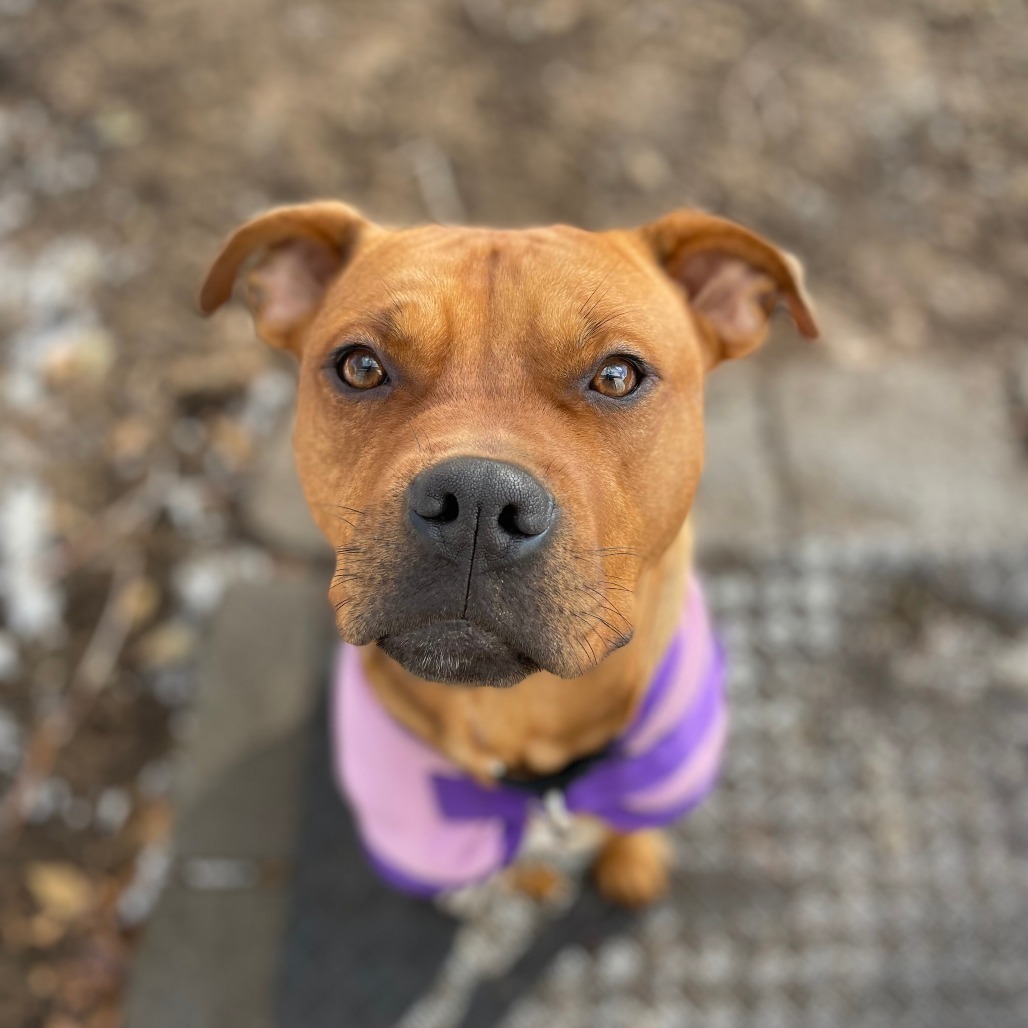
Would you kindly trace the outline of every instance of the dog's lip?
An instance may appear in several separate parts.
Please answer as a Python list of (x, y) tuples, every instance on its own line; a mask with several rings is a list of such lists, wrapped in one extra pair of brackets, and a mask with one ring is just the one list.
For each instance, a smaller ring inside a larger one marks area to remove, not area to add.
[(540, 664), (516, 644), (511, 642), (490, 628), (465, 618), (435, 619), (382, 635), (376, 640), (385, 652), (415, 674), (436, 681), (459, 682), (479, 682), (502, 686), (512, 684), (540, 668)]
[(446, 635), (469, 636), (477, 636), (482, 639), (497, 643), (512, 649), (508, 641), (489, 628), (467, 618), (454, 617), (427, 621), (407, 627), (402, 630), (387, 632), (378, 638), (377, 642), (381, 643), (393, 639), (415, 640), (419, 637), (439, 638)]

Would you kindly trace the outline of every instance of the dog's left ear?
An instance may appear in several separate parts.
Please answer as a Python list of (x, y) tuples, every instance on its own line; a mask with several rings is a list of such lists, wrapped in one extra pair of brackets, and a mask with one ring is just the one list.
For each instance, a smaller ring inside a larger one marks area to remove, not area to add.
[(797, 259), (756, 234), (731, 221), (694, 210), (677, 210), (637, 231), (666, 273), (683, 289), (711, 355), (711, 365), (748, 354), (764, 342), (771, 313), (783, 302), (799, 332), (810, 339), (817, 338), (819, 332), (804, 285), (802, 267)]

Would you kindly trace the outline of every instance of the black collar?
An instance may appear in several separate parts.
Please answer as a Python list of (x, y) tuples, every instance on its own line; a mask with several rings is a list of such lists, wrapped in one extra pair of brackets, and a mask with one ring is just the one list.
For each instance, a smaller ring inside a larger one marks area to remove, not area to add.
[(559, 771), (543, 776), (513, 776), (507, 773), (497, 780), (505, 785), (541, 798), (554, 790), (563, 792), (597, 763), (610, 755), (614, 748), (614, 743), (609, 743), (601, 749), (592, 753), (576, 758)]

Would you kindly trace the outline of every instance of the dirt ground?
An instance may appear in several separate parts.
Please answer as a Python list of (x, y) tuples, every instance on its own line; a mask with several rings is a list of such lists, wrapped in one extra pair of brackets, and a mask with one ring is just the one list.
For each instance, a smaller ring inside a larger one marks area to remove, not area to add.
[[(514, 225), (559, 220), (595, 227), (642, 222), (678, 205), (702, 206), (759, 228), (802, 256), (826, 327), (825, 345), (854, 366), (880, 363), (897, 350), (970, 346), (985, 359), (1024, 363), (1024, 291), (1028, 262), (1028, 18), (1022, 0), (713, 2), (581, 0), (347, 0), (337, 3), (171, 0), (0, 0), (0, 741), (3, 841), (0, 869), (0, 1023), (10, 1026), (117, 1025), (121, 986), (167, 865), (169, 761), (189, 697), (191, 655), (226, 585), (289, 558), (259, 545), (245, 525), (240, 498), (249, 468), (290, 403), (289, 367), (252, 341), (248, 319), (237, 309), (206, 324), (195, 315), (195, 287), (222, 234), (262, 206), (323, 196), (342, 198), (383, 221), (458, 220)], [(1011, 406), (1028, 412), (1028, 383), (1010, 373)]]

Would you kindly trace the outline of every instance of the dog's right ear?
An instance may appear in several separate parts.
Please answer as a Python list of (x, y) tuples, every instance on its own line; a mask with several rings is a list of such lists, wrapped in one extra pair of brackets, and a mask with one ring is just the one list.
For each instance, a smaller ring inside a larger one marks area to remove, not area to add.
[(325, 201), (273, 209), (243, 224), (229, 236), (205, 277), (199, 296), (200, 311), (209, 316), (230, 299), (241, 268), (253, 260), (245, 280), (247, 301), (253, 316), (257, 334), (270, 345), (299, 353), (303, 333), (319, 308), (328, 285), (350, 259), (362, 235), (372, 226), (354, 210), (339, 202)]

